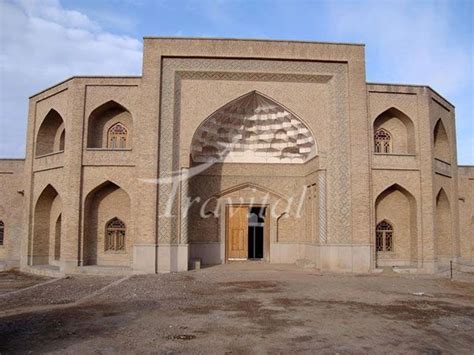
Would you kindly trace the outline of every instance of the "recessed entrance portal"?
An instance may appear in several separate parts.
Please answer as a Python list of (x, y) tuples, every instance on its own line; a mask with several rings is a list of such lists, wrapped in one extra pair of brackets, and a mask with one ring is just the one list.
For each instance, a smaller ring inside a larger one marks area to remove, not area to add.
[(265, 222), (266, 212), (266, 207), (261, 206), (257, 207), (243, 206), (228, 206), (226, 210), (226, 261), (260, 260), (264, 260), (268, 259), (268, 247), (269, 249), (268, 229)]
[(254, 207), (249, 209), (248, 220), (248, 259), (263, 259), (264, 255), (263, 253), (264, 249), (264, 233), (265, 211), (265, 207)]

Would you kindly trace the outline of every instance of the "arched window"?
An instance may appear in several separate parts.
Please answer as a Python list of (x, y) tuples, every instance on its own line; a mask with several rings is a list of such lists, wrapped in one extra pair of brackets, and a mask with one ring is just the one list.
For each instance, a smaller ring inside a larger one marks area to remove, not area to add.
[(4, 244), (4, 222), (2, 221), (0, 221), (0, 246)]
[(115, 124), (109, 128), (107, 138), (108, 143), (107, 148), (116, 149), (123, 149), (127, 147), (127, 140), (128, 132), (126, 128), (123, 124), (119, 123)]
[(106, 224), (105, 243), (105, 251), (125, 251), (125, 246), (126, 228), (124, 222), (117, 218), (113, 218)]
[(379, 129), (375, 132), (374, 137), (374, 142), (375, 146), (374, 149), (375, 153), (391, 153), (392, 149), (392, 139), (390, 133), (384, 129)]
[(377, 225), (376, 230), (376, 251), (384, 251), (388, 252), (393, 251), (393, 228), (391, 224), (386, 221), (382, 221)]

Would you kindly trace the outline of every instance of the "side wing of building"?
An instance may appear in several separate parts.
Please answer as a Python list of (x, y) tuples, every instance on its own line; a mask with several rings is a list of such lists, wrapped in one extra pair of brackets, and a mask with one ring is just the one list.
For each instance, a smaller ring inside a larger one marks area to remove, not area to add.
[(25, 208), (24, 185), (24, 159), (0, 159), (0, 270), (13, 268), (20, 266), (20, 244), (25, 231), (23, 219)]

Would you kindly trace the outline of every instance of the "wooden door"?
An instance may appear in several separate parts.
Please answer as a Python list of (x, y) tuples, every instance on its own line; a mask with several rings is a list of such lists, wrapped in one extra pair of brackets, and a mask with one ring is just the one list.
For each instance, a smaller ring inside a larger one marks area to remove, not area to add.
[(227, 260), (238, 259), (242, 260), (248, 258), (248, 207), (244, 206), (228, 206), (227, 211)]

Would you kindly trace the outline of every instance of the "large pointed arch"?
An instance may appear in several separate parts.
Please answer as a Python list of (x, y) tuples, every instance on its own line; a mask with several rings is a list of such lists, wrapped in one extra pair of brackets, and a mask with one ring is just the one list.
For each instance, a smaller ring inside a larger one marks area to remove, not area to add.
[[(389, 186), (379, 193), (375, 201), (375, 229), (378, 224), (383, 221), (389, 221), (394, 231), (391, 248), (388, 252), (384, 251), (377, 252), (377, 266), (397, 266), (416, 265), (417, 257), (417, 206), (416, 199), (413, 194), (399, 184), (396, 183)], [(377, 234), (377, 229), (374, 238), (374, 242), (376, 242)]]
[(61, 147), (61, 137), (64, 131), (64, 140), (65, 136), (64, 121), (61, 115), (55, 109), (51, 109), (45, 117), (42, 122), (40, 126), (36, 137), (35, 148), (35, 155), (36, 157), (57, 152), (64, 150), (64, 143)]
[[(88, 193), (84, 202), (84, 236), (81, 251), (81, 256), (84, 265), (126, 266), (130, 266), (132, 257), (131, 248), (133, 241), (131, 232), (134, 228), (129, 228), (131, 220), (131, 202), (129, 194), (121, 187), (112, 181), (108, 180), (97, 186)], [(115, 250), (107, 247), (107, 225), (115, 218), (121, 221), (127, 226), (127, 234), (122, 236), (125, 243), (121, 248)]]
[(449, 137), (445, 126), (441, 118), (439, 118), (434, 127), (433, 132), (434, 158), (450, 163), (451, 161), (451, 153)]
[(191, 146), (191, 156), (194, 162), (225, 161), (244, 163), (304, 163), (317, 155), (317, 147), (315, 138), (309, 127), (298, 116), (282, 105), (265, 95), (257, 91), (252, 91), (228, 103), (220, 108), (203, 121), (194, 134)]
[(415, 197), (414, 196), (410, 191), (400, 184), (398, 183), (393, 183), (383, 189), (378, 195), (376, 199), (376, 204), (382, 197), (388, 193), (389, 193), (394, 190), (398, 190), (402, 192), (407, 198), (411, 198), (416, 201)]
[[(128, 149), (132, 147), (133, 118), (129, 110), (121, 104), (113, 100), (109, 100), (93, 110), (89, 116), (88, 121), (87, 148), (118, 149)], [(117, 147), (111, 146), (108, 138), (109, 130), (119, 122), (125, 129), (127, 133), (126, 142), (124, 146)]]
[[(389, 153), (404, 154), (415, 154), (416, 150), (416, 145), (414, 124), (411, 118), (401, 110), (393, 106), (378, 115), (374, 120), (373, 125), (373, 130), (374, 134), (382, 129), (389, 133), (391, 137), (391, 141), (390, 143), (391, 147)], [(374, 135), (374, 151), (377, 152), (376, 145), (377, 143)], [(380, 153), (388, 153), (385, 151), (381, 151)]]
[(453, 255), (453, 250), (452, 223), (451, 204), (446, 191), (441, 187), (436, 196), (435, 230), (435, 234), (436, 238), (435, 242), (436, 250), (436, 254), (439, 259), (450, 259)]
[(34, 265), (51, 264), (55, 259), (55, 255), (54, 251), (56, 247), (56, 240), (60, 244), (61, 234), (57, 235), (56, 228), (58, 217), (62, 212), (62, 201), (60, 196), (56, 189), (49, 183), (43, 190), (36, 201), (34, 210), (33, 231), (31, 247), (31, 257), (30, 264)]

